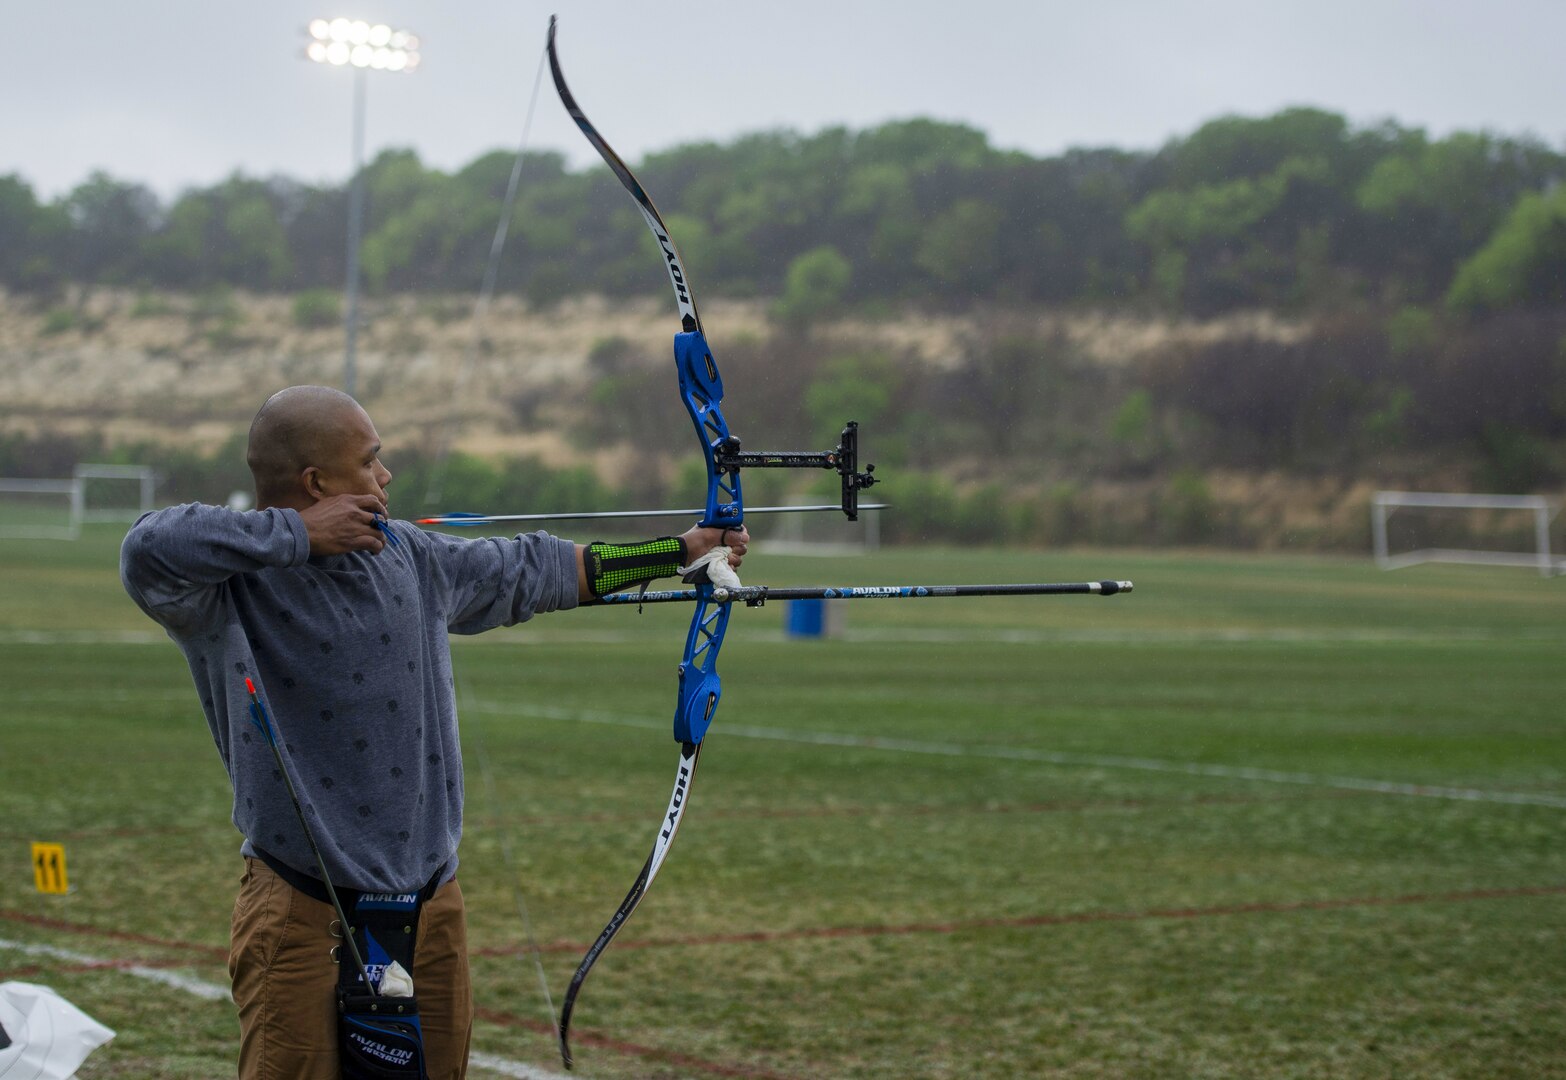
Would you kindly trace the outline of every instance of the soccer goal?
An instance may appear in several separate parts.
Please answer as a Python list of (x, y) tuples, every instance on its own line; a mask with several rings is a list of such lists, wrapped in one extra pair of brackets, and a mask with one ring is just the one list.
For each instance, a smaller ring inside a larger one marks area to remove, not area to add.
[[(1468, 563), (1536, 568), (1544, 576), (1566, 572), (1566, 564), (1551, 554), (1551, 526), (1561, 507), (1559, 500), (1537, 495), (1514, 495), (1381, 491), (1372, 498), (1372, 529), (1375, 558), (1379, 568), (1391, 570), (1428, 562)], [(1392, 515), (1403, 510), (1395, 522)]]
[(134, 522), (143, 514), (153, 509), (157, 475), (153, 468), (143, 465), (115, 465), (92, 463), (78, 463), (73, 470), (73, 479), (81, 486), (80, 521), (90, 523), (113, 522)]
[(80, 535), (82, 490), (79, 482), (67, 479), (45, 479), (0, 477), (0, 538), (75, 540)]
[(84, 523), (131, 522), (153, 508), (157, 474), (151, 467), (140, 465), (114, 465), (83, 463), (76, 465), (70, 479), (0, 478), (0, 538), (76, 540)]

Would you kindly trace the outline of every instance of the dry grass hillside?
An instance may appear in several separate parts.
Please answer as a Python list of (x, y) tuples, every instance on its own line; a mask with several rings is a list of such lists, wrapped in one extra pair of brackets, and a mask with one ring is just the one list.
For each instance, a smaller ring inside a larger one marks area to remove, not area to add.
[[(187, 446), (212, 447), (248, 423), (259, 401), (279, 387), (301, 383), (342, 384), (343, 335), (340, 326), (298, 327), (290, 295), (153, 294), (95, 288), (49, 303), (0, 293), (0, 432), (100, 432), (113, 442), (149, 440)], [(476, 347), (471, 298), (396, 296), (365, 302), (358, 351), (358, 393), (385, 434), (451, 420), (456, 446), (475, 452), (566, 452), (551, 432), (522, 430), (514, 403), (529, 397), (570, 399), (588, 391), (588, 356), (596, 342), (623, 337), (652, 362), (665, 356), (673, 319), (666, 305), (653, 300), (613, 303), (592, 297), (536, 312), (514, 297), (497, 300), (487, 316), (484, 345)], [(1087, 356), (1112, 365), (1184, 342), (1201, 343), (1236, 334), (1292, 338), (1304, 329), (1261, 314), (1203, 322), (1173, 322), (1093, 315), (1007, 312), (1008, 322), (1066, 334)], [(862, 347), (878, 345), (915, 361), (939, 366), (950, 361), (981, 317), (910, 316), (833, 324), (821, 336)], [(706, 306), (703, 318), (714, 345), (770, 332), (762, 302), (719, 302)]]
[[(0, 293), (0, 435), (100, 435), (111, 444), (152, 443), (207, 453), (246, 428), (260, 401), (280, 387), (302, 383), (342, 384), (343, 336), (340, 325), (300, 326), (293, 295), (143, 293), (99, 288), (45, 300)], [(592, 464), (610, 482), (669, 481), (679, 466), (671, 452), (622, 438), (596, 451), (569, 437), (566, 425), (594, 414), (594, 349), (615, 339), (614, 364), (667, 365), (673, 317), (662, 299), (613, 303), (590, 297), (539, 311), (512, 297), (494, 303), (478, 344), (471, 297), (374, 297), (364, 304), (358, 356), (358, 392), (391, 450), (444, 443), (479, 455), (530, 454), (553, 466)], [(1178, 462), (1079, 485), (1067, 463), (1033, 460), (1011, 478), (1019, 503), (1031, 503), (1039, 543), (1075, 539), (1125, 543), (1213, 543), (1235, 547), (1359, 551), (1366, 545), (1368, 502), (1374, 489), (1408, 482), (1388, 461), (1366, 463), (1366, 469), (1311, 475), (1280, 469), (1209, 469), (1184, 493), (1170, 477)], [(872, 351), (935, 370), (952, 366), (988, 331), (1068, 341), (1076, 355), (1109, 368), (1135, 364), (1145, 374), (1170, 358), (1226, 340), (1299, 342), (1313, 326), (1260, 313), (1204, 321), (1045, 311), (993, 310), (958, 316), (905, 315), (846, 320), (814, 328), (809, 349), (848, 352)], [(721, 359), (743, 342), (781, 343), (761, 301), (708, 304), (703, 320)], [(1468, 479), (1460, 460), (1417, 462), (1405, 471), (1425, 489), (1463, 490)], [(949, 479), (962, 491), (996, 478), (951, 462)], [(666, 405), (678, 417), (671, 370)]]

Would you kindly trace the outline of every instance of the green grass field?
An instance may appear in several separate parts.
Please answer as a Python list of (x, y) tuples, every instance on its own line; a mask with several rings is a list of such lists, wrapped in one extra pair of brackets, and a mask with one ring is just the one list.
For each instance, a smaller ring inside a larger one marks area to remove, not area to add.
[[(1362, 562), (1184, 554), (890, 551), (856, 559), (770, 558), (760, 546), (744, 566), (748, 583), (816, 584), (1135, 579), (1134, 596), (862, 602), (850, 605), (838, 640), (785, 641), (781, 606), (736, 611), (722, 661), (726, 690), (679, 841), (643, 907), (597, 967), (577, 1006), (577, 1074), (592, 1077), (1566, 1077), (1566, 584), (1515, 570), (1422, 567), (1385, 575)], [(81, 1074), (84, 1078), (229, 1076), (237, 1029), (229, 1003), (192, 994), (191, 985), (222, 984), (229, 911), (240, 868), (227, 787), (179, 653), (120, 591), (113, 532), (93, 529), (78, 543), (0, 541), (0, 977), (48, 983), (120, 1032)], [(689, 610), (673, 607), (564, 613), (454, 646), (462, 682), (470, 820), (462, 854), (480, 1009), (474, 1077), (560, 1072), (512, 886), (526, 898), (557, 1004), (572, 970), (641, 867), (674, 775), (674, 671)], [(63, 842), (75, 892), (56, 898), (33, 891), (28, 842)]]

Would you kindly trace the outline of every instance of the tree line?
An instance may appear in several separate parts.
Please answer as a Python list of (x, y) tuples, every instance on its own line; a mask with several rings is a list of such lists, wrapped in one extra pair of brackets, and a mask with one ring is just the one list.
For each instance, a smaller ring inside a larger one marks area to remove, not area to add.
[[(1537, 139), (1463, 132), (1437, 139), (1392, 122), (1357, 127), (1331, 111), (1294, 107), (1263, 118), (1221, 117), (1156, 150), (1076, 149), (1048, 158), (995, 148), (975, 128), (917, 118), (859, 131), (769, 132), (653, 153), (637, 168), (683, 249), (701, 295), (772, 297), (781, 320), (802, 324), (843, 309), (912, 303), (954, 308), (974, 303), (1118, 305), (1201, 315), (1254, 307), (1309, 311), (1442, 305), (1458, 315), (1550, 307), (1566, 298), (1566, 157)], [(48, 293), (68, 282), (183, 289), (221, 284), (264, 292), (337, 287), (344, 277), (347, 187), (238, 175), (164, 202), (143, 185), (98, 172), (56, 201), (41, 200), (21, 175), (0, 176), (0, 285), (18, 293)], [(572, 172), (558, 153), (528, 153), (498, 286), (542, 305), (586, 291), (618, 298), (666, 289), (635, 209), (604, 168)], [(367, 213), (362, 265), (371, 290), (464, 292), (477, 289), (512, 163), (510, 154), (494, 151), (451, 173), (428, 167), (410, 150), (387, 150), (366, 167)]]

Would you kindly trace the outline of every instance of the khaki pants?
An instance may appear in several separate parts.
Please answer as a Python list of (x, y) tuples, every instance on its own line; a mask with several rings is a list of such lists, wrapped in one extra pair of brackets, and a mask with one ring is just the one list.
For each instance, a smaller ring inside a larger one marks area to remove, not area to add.
[[(233, 913), (229, 969), (242, 1032), (238, 1072), (240, 1080), (338, 1080), (335, 988), (339, 972), (330, 952), (341, 940), (330, 932), (336, 916), (332, 907), (298, 892), (257, 859), (249, 858)], [(430, 1080), (460, 1080), (465, 1074), (473, 1016), (463, 897), (455, 879), (441, 887), (421, 910), (413, 977), (418, 1002)], [(345, 949), (342, 962), (352, 962)]]

